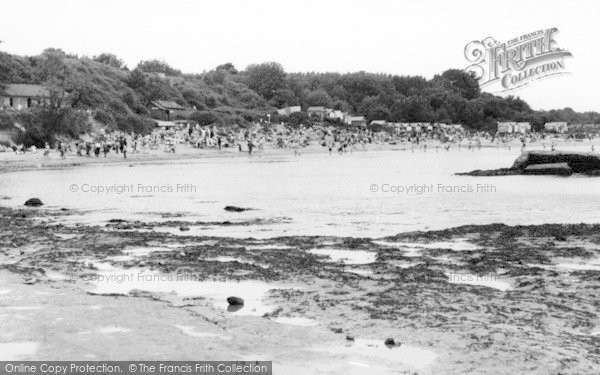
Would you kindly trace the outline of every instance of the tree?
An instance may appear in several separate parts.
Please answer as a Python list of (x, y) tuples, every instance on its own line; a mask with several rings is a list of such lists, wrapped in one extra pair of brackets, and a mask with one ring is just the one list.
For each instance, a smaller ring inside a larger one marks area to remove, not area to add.
[(286, 74), (283, 68), (279, 63), (273, 62), (268, 62), (266, 63), (249, 65), (246, 69), (246, 73), (248, 78), (248, 86), (267, 99), (271, 99), (275, 94), (278, 89), (285, 87), (286, 78)]
[(215, 69), (216, 71), (220, 71), (224, 72), (228, 74), (237, 74), (238, 72), (234, 65), (231, 63), (227, 63), (219, 65)]
[(328, 108), (332, 106), (333, 101), (329, 94), (323, 89), (321, 88), (314, 91), (310, 92), (307, 96), (305, 101), (308, 106), (323, 106)]
[(442, 73), (441, 77), (450, 83), (450, 89), (455, 90), (462, 96), (467, 99), (474, 99), (480, 96), (480, 88), (477, 80), (467, 73), (462, 70), (456, 69), (449, 69)]
[(64, 61), (66, 58), (66, 54), (60, 49), (49, 48), (44, 50), (41, 56), (41, 63), (38, 71), (40, 80), (45, 81), (53, 80), (57, 82), (63, 82), (68, 75), (68, 68)]
[(124, 61), (118, 58), (116, 55), (108, 53), (103, 53), (101, 54), (93, 57), (93, 60), (100, 63), (119, 69), (123, 69), (125, 66)]
[(167, 75), (173, 76), (177, 76), (181, 75), (181, 71), (173, 68), (167, 63), (160, 60), (155, 59), (151, 60), (142, 61), (138, 64), (137, 68), (144, 72), (151, 73), (161, 73)]
[(299, 100), (296, 96), (293, 91), (287, 88), (280, 88), (282, 89), (277, 89), (271, 101), (275, 107), (279, 107), (278, 108), (291, 105), (299, 105)]

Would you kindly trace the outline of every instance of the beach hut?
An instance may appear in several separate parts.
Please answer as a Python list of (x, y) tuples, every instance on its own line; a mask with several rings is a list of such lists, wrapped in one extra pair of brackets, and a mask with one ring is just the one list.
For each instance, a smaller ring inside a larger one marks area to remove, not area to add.
[(186, 114), (186, 108), (173, 101), (161, 100), (156, 100), (151, 102), (151, 108), (150, 112), (152, 117), (158, 120), (167, 121), (174, 119), (176, 114)]

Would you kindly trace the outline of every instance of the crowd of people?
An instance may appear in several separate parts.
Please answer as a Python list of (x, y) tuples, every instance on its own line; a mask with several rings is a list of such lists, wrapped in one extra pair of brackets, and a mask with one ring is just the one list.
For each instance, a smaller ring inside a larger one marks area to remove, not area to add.
[[(84, 140), (68, 142), (64, 140), (58, 141), (54, 147), (63, 159), (70, 154), (82, 157), (107, 158), (111, 153), (124, 158), (131, 154), (145, 154), (155, 151), (173, 153), (181, 146), (189, 148), (222, 150), (231, 149), (250, 154), (263, 152), (266, 148), (288, 150), (295, 155), (302, 155), (303, 149), (313, 146), (319, 146), (329, 153), (345, 153), (368, 149), (370, 145), (378, 145), (403, 146), (413, 152), (433, 150), (437, 152), (464, 149), (474, 151), (486, 146), (511, 148), (516, 147), (526, 150), (530, 145), (535, 144), (543, 149), (556, 150), (557, 144), (569, 141), (574, 136), (565, 134), (527, 133), (493, 134), (487, 132), (459, 131), (436, 128), (417, 132), (402, 132), (355, 127), (335, 126), (319, 124), (308, 126), (293, 126), (283, 123), (273, 124), (266, 122), (258, 122), (247, 128), (233, 127), (201, 126), (197, 124), (189, 123), (176, 127), (158, 128), (148, 134), (129, 134), (119, 131), (108, 132), (102, 131)], [(26, 148), (21, 145), (8, 146), (0, 146), (0, 151), (12, 151), (16, 153), (33, 152), (40, 151), (34, 146)], [(593, 152), (597, 135), (590, 135), (582, 141), (588, 141)], [(52, 147), (46, 143), (43, 152), (47, 156)]]

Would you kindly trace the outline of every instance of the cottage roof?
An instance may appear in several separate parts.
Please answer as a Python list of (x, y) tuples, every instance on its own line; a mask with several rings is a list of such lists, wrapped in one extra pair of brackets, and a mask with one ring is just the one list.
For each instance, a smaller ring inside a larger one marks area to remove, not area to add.
[(11, 97), (30, 97), (34, 98), (39, 97), (50, 97), (49, 90), (45, 87), (41, 85), (33, 84), (7, 84), (2, 91), (4, 95)]
[(168, 110), (180, 110), (184, 109), (184, 107), (173, 101), (161, 100), (156, 100), (152, 102), (153, 105), (159, 109)]

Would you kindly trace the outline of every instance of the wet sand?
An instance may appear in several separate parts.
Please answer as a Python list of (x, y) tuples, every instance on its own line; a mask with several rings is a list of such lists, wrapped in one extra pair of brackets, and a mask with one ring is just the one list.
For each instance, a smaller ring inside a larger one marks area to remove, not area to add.
[[(541, 225), (537, 226), (473, 225), (438, 231), (404, 233), (381, 239), (307, 236), (282, 237), (264, 240), (174, 235), (157, 229), (177, 228), (184, 222), (144, 223), (113, 220), (103, 226), (65, 225), (58, 220), (69, 210), (0, 208), (0, 347), (5, 359), (203, 359), (273, 360), (276, 374), (383, 374), (387, 373), (432, 374), (528, 373), (533, 374), (596, 374), (600, 364), (600, 303), (597, 297), (600, 283), (600, 225)], [(248, 300), (243, 309), (229, 312), (224, 297), (230, 293)], [(400, 346), (383, 346), (385, 338), (393, 338)]]

